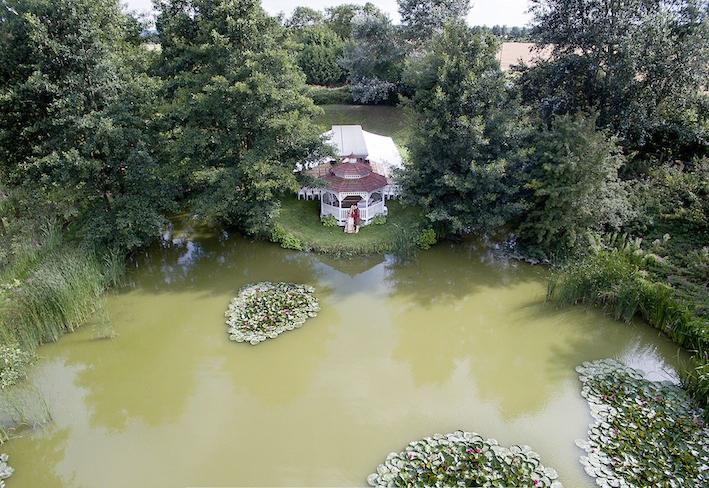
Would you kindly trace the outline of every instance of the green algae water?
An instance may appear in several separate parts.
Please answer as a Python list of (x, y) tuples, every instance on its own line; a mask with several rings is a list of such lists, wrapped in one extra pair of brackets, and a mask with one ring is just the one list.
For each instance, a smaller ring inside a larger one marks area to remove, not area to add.
[[(541, 455), (542, 464), (557, 469), (560, 481), (567, 487), (595, 487), (577, 459), (584, 453), (573, 442), (584, 437), (591, 419), (575, 368), (584, 361), (610, 357), (650, 373), (652, 379), (674, 379), (679, 360), (676, 346), (647, 326), (616, 322), (597, 311), (579, 307), (559, 310), (544, 302), (546, 269), (498, 258), (476, 243), (440, 244), (408, 265), (397, 265), (387, 255), (344, 260), (285, 250), (275, 245), (225, 234), (196, 240), (169, 240), (134, 260), (129, 285), (106, 299), (117, 336), (112, 340), (96, 340), (89, 326), (39, 350), (41, 359), (31, 372), (52, 410), (53, 420), (49, 425), (20, 431), (21, 437), (1, 446), (15, 471), (7, 487), (97, 487), (362, 486), (390, 451), (400, 451), (412, 440), (457, 429), (474, 431), (503, 445), (526, 444)], [(284, 281), (314, 285), (322, 311), (300, 328), (254, 346), (229, 340), (223, 312), (242, 285), (261, 281)]]

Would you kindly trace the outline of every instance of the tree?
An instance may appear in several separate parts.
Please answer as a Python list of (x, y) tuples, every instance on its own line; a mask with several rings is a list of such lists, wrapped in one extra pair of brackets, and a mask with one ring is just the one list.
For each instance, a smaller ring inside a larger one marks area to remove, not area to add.
[(605, 132), (596, 129), (595, 116), (587, 117), (580, 114), (570, 114), (554, 118), (550, 129), (543, 129), (534, 134), (530, 143), (532, 150), (522, 167), (516, 172), (526, 180), (522, 196), (529, 206), (524, 210), (518, 229), (520, 240), (528, 253), (532, 248), (545, 257), (560, 257), (586, 251), (593, 245), (595, 234), (605, 231), (617, 230), (629, 216), (628, 196), (625, 185), (618, 177), (618, 171), (626, 161), (613, 138), (609, 138)]
[(470, 10), (470, 0), (397, 0), (402, 23), (406, 28), (408, 37), (417, 42), (422, 43), (430, 40), (434, 33), (441, 32), (446, 22), (450, 20), (464, 20)]
[(87, 241), (129, 250), (140, 246), (157, 236), (173, 203), (171, 191), (161, 181), (161, 169), (151, 149), (156, 143), (150, 121), (159, 82), (140, 72), (139, 67), (145, 65), (144, 50), (134, 43), (134, 25), (114, 0), (8, 0), (3, 3), (0, 38), (0, 176), (16, 187), (24, 187), (23, 198), (34, 200), (33, 209), (46, 208), (60, 215), (71, 228)]
[(298, 6), (295, 9), (290, 19), (286, 21), (285, 25), (290, 28), (295, 29), (300, 29), (322, 25), (324, 21), (324, 17), (322, 13), (309, 7)]
[[(380, 11), (370, 13), (360, 13), (352, 20), (352, 40), (345, 46), (345, 50), (341, 65), (349, 72), (348, 81), (354, 85), (353, 97), (357, 103), (384, 103), (395, 99), (404, 66), (406, 51), (403, 42), (388, 16)], [(374, 98), (358, 97), (358, 89), (362, 95), (369, 93), (378, 93)]]
[[(548, 124), (555, 114), (592, 110), (597, 111), (599, 125), (621, 135), (625, 146), (646, 151), (658, 151), (656, 138), (670, 127), (676, 127), (677, 111), (693, 113), (683, 119), (690, 120), (697, 117), (697, 98), (706, 81), (706, 75), (709, 64), (709, 12), (706, 0), (534, 0), (532, 8), (535, 23), (532, 34), (541, 44), (553, 46), (553, 57), (530, 71), (525, 82), (527, 99), (540, 104)], [(676, 139), (673, 152), (685, 152), (680, 133), (661, 138), (666, 142)], [(701, 122), (694, 127), (701, 129)], [(702, 136), (695, 132), (695, 139)]]
[(343, 41), (350, 39), (352, 35), (352, 21), (355, 16), (360, 13), (367, 14), (377, 13), (378, 9), (371, 2), (367, 2), (364, 6), (353, 4), (344, 4), (326, 8), (326, 12), (325, 19), (326, 23), (332, 30), (338, 34)]
[(296, 164), (323, 149), (318, 128), (309, 121), (317, 109), (305, 94), (304, 78), (295, 65), (291, 54), (281, 45), (285, 32), (276, 20), (268, 17), (256, 0), (164, 0), (159, 5), (158, 28), (161, 34), (162, 53), (160, 71), (167, 85), (166, 95), (170, 104), (167, 111), (171, 126), (166, 131), (172, 159), (190, 191), (194, 212), (203, 218), (238, 227), (256, 235), (269, 232), (272, 217), (278, 210), (280, 196), (299, 187), (294, 171)]
[(344, 69), (340, 67), (339, 62), (343, 56), (344, 43), (339, 36), (326, 25), (322, 24), (314, 26), (305, 27), (292, 31), (292, 38), (298, 46), (297, 63), (305, 75), (308, 84), (323, 85), (336, 85), (344, 81), (345, 75)]
[(501, 228), (515, 211), (516, 205), (511, 197), (514, 191), (508, 174), (506, 156), (510, 148), (505, 145), (512, 139), (514, 104), (509, 100), (496, 57), (498, 42), (491, 34), (475, 32), (462, 22), (448, 22), (442, 33), (434, 35), (429, 53), (420, 60), (412, 62), (406, 78), (414, 93), (407, 105), (413, 118), (413, 129), (409, 144), (409, 159), (401, 176), (404, 196), (412, 203), (422, 207), (430, 221), (452, 233), (486, 232)]

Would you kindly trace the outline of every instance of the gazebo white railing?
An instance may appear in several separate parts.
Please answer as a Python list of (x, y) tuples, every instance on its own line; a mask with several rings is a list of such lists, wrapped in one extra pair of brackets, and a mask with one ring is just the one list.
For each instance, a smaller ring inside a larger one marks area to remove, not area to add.
[(357, 204), (360, 214), (360, 221), (362, 225), (366, 225), (370, 223), (373, 218), (379, 215), (387, 215), (388, 210), (380, 193), (369, 194), (365, 193), (355, 193), (341, 194), (342, 199), (338, 200), (336, 193), (323, 190), (321, 201), (321, 217), (332, 215), (336, 218), (340, 227), (345, 225), (350, 208), (350, 204), (343, 204), (346, 198), (356, 196), (361, 197)]

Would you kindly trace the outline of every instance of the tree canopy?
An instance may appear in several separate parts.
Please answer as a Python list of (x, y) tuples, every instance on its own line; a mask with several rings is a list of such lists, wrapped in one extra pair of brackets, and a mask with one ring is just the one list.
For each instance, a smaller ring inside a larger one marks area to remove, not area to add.
[(280, 24), (267, 16), (256, 0), (164, 0), (159, 4), (160, 12), (157, 22), (162, 46), (161, 72), (167, 87), (169, 127), (166, 133), (172, 158), (191, 193), (194, 210), (203, 218), (237, 226), (252, 233), (262, 234), (268, 232), (271, 217), (278, 208), (278, 197), (285, 191), (295, 191), (298, 187), (293, 165), (323, 149), (319, 131), (309, 120), (317, 109), (305, 94), (304, 78), (297, 68), (290, 53), (283, 45), (284, 33)]
[(598, 112), (598, 123), (623, 137), (623, 145), (646, 151), (668, 151), (685, 156), (706, 143), (706, 127), (692, 123), (700, 114), (697, 107), (701, 88), (705, 86), (709, 61), (709, 8), (705, 0), (541, 0), (533, 0), (534, 23), (533, 35), (541, 44), (553, 46), (553, 57), (529, 71), (527, 82), (527, 101), (538, 101), (548, 123), (555, 114), (572, 113), (579, 110), (593, 110)]
[(396, 95), (406, 59), (406, 47), (399, 33), (389, 17), (377, 9), (369, 12), (365, 11), (358, 14), (352, 19), (352, 39), (346, 44), (344, 55), (341, 64), (349, 73), (348, 80), (353, 86), (353, 96), (356, 103), (381, 103), (389, 101), (396, 101)]
[(499, 145), (502, 140), (499, 133), (506, 130), (505, 88), (496, 55), (498, 44), (493, 35), (475, 32), (461, 21), (450, 21), (440, 34), (434, 35), (429, 53), (418, 61), (412, 63), (406, 75), (406, 80), (414, 93), (408, 103), (414, 121), (409, 146), (409, 162), (401, 178), (406, 193), (413, 203), (423, 207), (429, 219), (453, 233), (493, 230), (503, 224), (512, 210), (509, 198), (509, 187), (505, 182), (507, 165)]
[(595, 236), (604, 231), (617, 231), (630, 215), (630, 211), (626, 186), (618, 177), (618, 171), (626, 161), (615, 140), (602, 131), (596, 130), (595, 117), (587, 117), (581, 114), (556, 116), (550, 128), (534, 133), (530, 141), (531, 150), (524, 164), (518, 171), (524, 174), (525, 181), (522, 196), (529, 206), (522, 212), (518, 232), (528, 251), (532, 248), (539, 250), (544, 257), (563, 257), (585, 251), (594, 245)]
[(72, 229), (88, 241), (129, 249), (140, 246), (157, 234), (164, 221), (164, 213), (173, 206), (172, 191), (160, 178), (161, 170), (151, 148), (155, 143), (151, 129), (151, 112), (159, 84), (157, 80), (140, 71), (142, 52), (136, 49), (132, 25), (115, 0), (6, 0), (0, 27), (0, 175), (35, 201), (34, 212), (45, 209), (72, 224)]
[(448, 20), (464, 20), (470, 9), (470, 0), (397, 0), (402, 23), (406, 28), (408, 37), (418, 42), (424, 42), (431, 39), (434, 33), (441, 31)]

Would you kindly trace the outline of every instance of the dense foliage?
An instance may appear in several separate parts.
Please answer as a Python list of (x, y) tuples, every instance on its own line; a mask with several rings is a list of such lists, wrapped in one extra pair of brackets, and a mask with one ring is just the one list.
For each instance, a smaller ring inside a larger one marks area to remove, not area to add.
[(346, 44), (341, 66), (348, 71), (348, 82), (353, 85), (353, 96), (355, 103), (372, 104), (395, 103), (405, 62), (406, 47), (399, 33), (388, 16), (379, 10), (358, 13), (351, 21), (352, 33), (350, 41)]
[(159, 72), (165, 83), (166, 123), (164, 134), (176, 175), (190, 192), (193, 209), (201, 218), (239, 227), (253, 234), (267, 235), (271, 219), (278, 208), (278, 199), (284, 192), (297, 190), (298, 184), (293, 170), (297, 162), (314, 157), (322, 146), (318, 129), (308, 120), (316, 111), (312, 101), (305, 96), (305, 83), (288, 50), (284, 48), (282, 27), (253, 0), (226, 1), (222, 0), (170, 0), (159, 3), (160, 14), (157, 21), (162, 49)]
[(72, 226), (77, 235), (90, 242), (133, 250), (154, 237), (165, 220), (164, 213), (174, 210), (169, 183), (164, 179), (152, 148), (156, 143), (150, 124), (158, 83), (144, 72), (146, 53), (134, 46), (134, 32), (126, 28), (127, 18), (115, 0), (38, 0), (20, 1), (8, 0), (4, 5), (3, 21), (0, 25), (0, 181), (5, 180), (19, 200), (7, 204), (7, 210), (17, 218), (44, 212), (57, 215)]
[(434, 36), (430, 52), (420, 60), (411, 63), (405, 79), (414, 93), (408, 103), (413, 119), (411, 136), (409, 142), (409, 163), (401, 176), (405, 196), (412, 203), (422, 207), (431, 221), (448, 232), (461, 233), (476, 231), (488, 231), (499, 227), (511, 216), (515, 206), (508, 195), (513, 189), (507, 174), (507, 165), (501, 145), (508, 132), (508, 107), (504, 79), (496, 61), (498, 42), (492, 35), (475, 32), (460, 21), (447, 23), (442, 33)]
[(547, 121), (554, 115), (592, 109), (599, 113), (598, 123), (623, 137), (625, 147), (649, 152), (660, 152), (675, 156), (688, 157), (694, 152), (707, 149), (705, 97), (699, 90), (706, 85), (706, 68), (709, 57), (709, 12), (706, 0), (622, 0), (610, 2), (603, 0), (536, 0), (531, 3), (535, 19), (533, 35), (541, 44), (554, 46), (552, 58), (527, 71), (525, 85), (528, 102), (537, 104)]
[(528, 204), (520, 218), (519, 233), (526, 252), (536, 252), (547, 258), (553, 255), (566, 256), (587, 250), (593, 246), (595, 237), (599, 232), (617, 230), (629, 218), (630, 208), (625, 184), (619, 180), (618, 171), (624, 164), (625, 159), (613, 138), (595, 128), (595, 118), (575, 115), (554, 118), (551, 129), (543, 129), (533, 134), (528, 155), (519, 171), (524, 174), (523, 197)]
[(407, 37), (419, 43), (425, 42), (431, 39), (434, 33), (442, 32), (445, 22), (459, 20), (463, 22), (470, 9), (471, 5), (470, 0), (397, 0), (402, 23), (406, 29)]
[(0, 346), (0, 390), (12, 386), (25, 377), (28, 366), (36, 359), (36, 355), (32, 352), (21, 349), (17, 344)]

